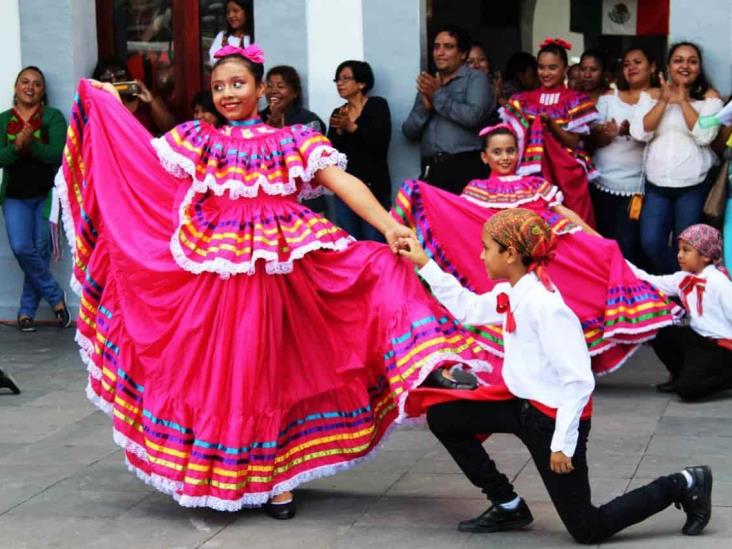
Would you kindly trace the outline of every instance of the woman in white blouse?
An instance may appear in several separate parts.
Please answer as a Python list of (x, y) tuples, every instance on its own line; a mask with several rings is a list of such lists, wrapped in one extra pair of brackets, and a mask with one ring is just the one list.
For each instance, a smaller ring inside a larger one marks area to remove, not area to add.
[(244, 48), (250, 45), (251, 41), (251, 21), (249, 9), (245, 0), (229, 0), (225, 2), (225, 12), (227, 24), (227, 29), (218, 33), (211, 45), (209, 52), (211, 65), (214, 64), (214, 55), (219, 49), (225, 45), (231, 45)]
[(689, 42), (682, 42), (671, 46), (667, 61), (668, 79), (661, 75), (661, 90), (657, 100), (646, 93), (642, 93), (630, 127), (630, 135), (636, 139), (648, 142), (645, 161), (645, 201), (641, 217), (641, 242), (643, 249), (657, 271), (664, 274), (678, 271), (675, 248), (676, 237), (687, 227), (701, 221), (703, 205), (709, 188), (706, 180), (709, 171), (717, 160), (709, 145), (715, 138), (718, 128), (702, 129), (697, 123), (699, 117), (717, 113), (723, 105), (719, 95), (708, 83), (703, 70), (702, 55), (698, 46)]
[(643, 194), (643, 180), (642, 176), (644, 144), (630, 137), (630, 124), (642, 93), (646, 93), (653, 101), (659, 98), (659, 90), (652, 86), (652, 77), (656, 69), (654, 59), (641, 47), (632, 47), (624, 52), (621, 77), (618, 82), (618, 89), (610, 90), (599, 98), (596, 107), (602, 117), (603, 122), (593, 127), (592, 139), (596, 149), (593, 158), (601, 176), (592, 181), (591, 193), (597, 220), (597, 229), (603, 236), (617, 241), (625, 257), (635, 262), (641, 261), (640, 233), (639, 222), (630, 218), (629, 211), (632, 195)]

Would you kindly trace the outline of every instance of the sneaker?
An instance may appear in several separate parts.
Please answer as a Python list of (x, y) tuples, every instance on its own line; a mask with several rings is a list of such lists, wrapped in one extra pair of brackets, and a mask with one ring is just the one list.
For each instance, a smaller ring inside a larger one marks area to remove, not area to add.
[(71, 320), (70, 313), (66, 305), (66, 297), (64, 293), (64, 298), (62, 302), (63, 308), (59, 310), (54, 310), (54, 314), (56, 318), (59, 328), (68, 328), (71, 324)]
[(711, 496), (713, 480), (711, 468), (707, 466), (692, 466), (684, 469), (693, 477), (694, 482), (692, 487), (687, 490), (681, 500), (675, 506), (683, 508), (687, 516), (687, 519), (682, 529), (683, 534), (691, 536), (700, 534), (707, 525), (711, 517), (712, 507)]
[(22, 332), (33, 332), (37, 331), (37, 327), (34, 320), (28, 317), (19, 317), (17, 321), (18, 329)]
[(502, 531), (519, 529), (525, 527), (533, 521), (533, 517), (525, 501), (522, 498), (516, 509), (510, 510), (504, 509), (498, 505), (494, 505), (474, 519), (460, 522), (458, 526), (458, 530), (463, 532), (478, 533), (488, 533)]

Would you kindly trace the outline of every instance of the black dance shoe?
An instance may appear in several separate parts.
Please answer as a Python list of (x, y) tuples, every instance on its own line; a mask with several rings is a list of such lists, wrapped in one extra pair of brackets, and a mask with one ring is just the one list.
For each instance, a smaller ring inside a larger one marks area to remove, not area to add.
[(528, 507), (522, 498), (516, 509), (510, 510), (504, 509), (498, 505), (493, 505), (487, 510), (475, 519), (460, 522), (457, 529), (462, 532), (479, 533), (488, 533), (502, 531), (519, 529), (528, 525), (533, 521), (533, 517)]
[(687, 490), (681, 500), (675, 504), (678, 507), (682, 507), (687, 516), (687, 519), (682, 529), (683, 534), (691, 536), (700, 534), (707, 525), (711, 517), (712, 507), (711, 494), (713, 481), (711, 468), (708, 466), (692, 466), (684, 469), (693, 477), (694, 482), (692, 487)]
[(294, 499), (289, 502), (278, 504), (274, 504), (271, 502), (266, 503), (263, 508), (266, 514), (272, 518), (279, 520), (288, 520), (294, 518), (296, 511)]
[(477, 380), (473, 375), (461, 370), (456, 370), (453, 375), (456, 379), (451, 379), (444, 375), (444, 368), (438, 368), (430, 373), (422, 384), (423, 387), (428, 387), (458, 390), (472, 390), (476, 389), (478, 385)]
[(19, 388), (10, 377), (1, 370), (0, 371), (0, 388), (6, 388), (10, 389), (13, 394), (20, 394), (20, 390)]

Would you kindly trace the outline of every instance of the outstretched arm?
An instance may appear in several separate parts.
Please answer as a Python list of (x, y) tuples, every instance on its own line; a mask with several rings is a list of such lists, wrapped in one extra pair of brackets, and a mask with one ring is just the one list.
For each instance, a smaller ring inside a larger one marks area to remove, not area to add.
[(317, 182), (334, 192), (341, 199), (358, 215), (382, 233), (393, 250), (397, 251), (396, 247), (397, 241), (400, 237), (408, 237), (413, 236), (413, 232), (405, 226), (399, 224), (382, 206), (363, 182), (357, 178), (334, 166), (330, 166), (317, 172), (315, 178)]

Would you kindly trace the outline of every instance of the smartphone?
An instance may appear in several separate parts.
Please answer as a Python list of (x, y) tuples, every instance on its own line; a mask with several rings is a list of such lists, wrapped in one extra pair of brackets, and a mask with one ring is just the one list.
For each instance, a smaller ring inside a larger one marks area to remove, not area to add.
[(124, 81), (113, 83), (113, 85), (120, 95), (138, 95), (140, 92), (140, 88), (138, 83), (134, 81)]

